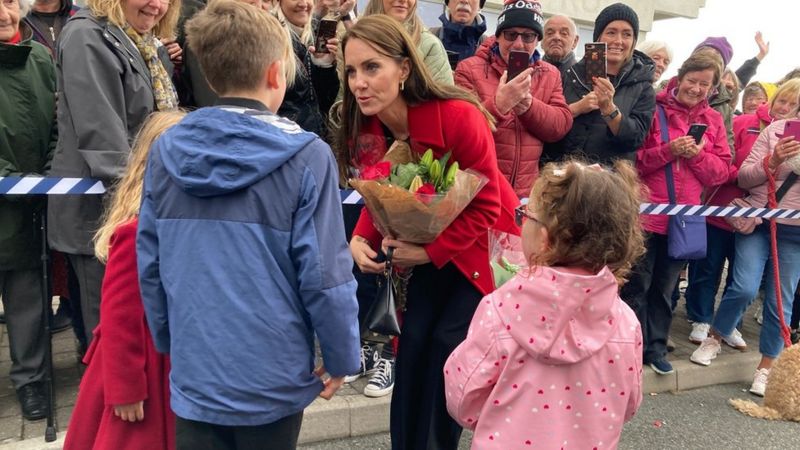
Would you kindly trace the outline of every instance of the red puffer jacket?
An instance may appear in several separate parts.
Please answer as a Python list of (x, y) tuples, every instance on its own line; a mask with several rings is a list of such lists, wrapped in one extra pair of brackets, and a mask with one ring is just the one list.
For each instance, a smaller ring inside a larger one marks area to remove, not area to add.
[(508, 65), (500, 57), (495, 37), (490, 37), (480, 46), (475, 55), (460, 62), (455, 73), (456, 84), (477, 94), (482, 103), (497, 121), (494, 138), (499, 169), (511, 183), (517, 195), (521, 197), (527, 197), (538, 174), (539, 159), (545, 142), (557, 142), (568, 133), (572, 126), (573, 119), (563, 94), (560, 72), (555, 67), (538, 59), (538, 51), (535, 55), (535, 62), (530, 65), (533, 69), (531, 84), (532, 103), (528, 111), (518, 116), (511, 110), (506, 115), (499, 112), (495, 103), (495, 96), (501, 77)]
[[(643, 145), (637, 152), (636, 166), (642, 182), (647, 186), (649, 193), (649, 201), (653, 203), (669, 203), (665, 170), (666, 164), (672, 164), (677, 204), (700, 205), (703, 190), (723, 183), (728, 180), (731, 157), (725, 126), (721, 114), (710, 107), (706, 99), (690, 108), (678, 102), (672, 92), (677, 85), (677, 78), (673, 78), (665, 89), (656, 96), (657, 106), (665, 109), (669, 137), (666, 144), (662, 142), (660, 117), (658, 111), (654, 114), (652, 125)], [(692, 123), (702, 123), (708, 126), (704, 135), (705, 145), (695, 157), (688, 159), (674, 156), (670, 150), (668, 142), (686, 134)], [(667, 216), (642, 215), (641, 220), (643, 228), (648, 231), (660, 234), (667, 234)]]

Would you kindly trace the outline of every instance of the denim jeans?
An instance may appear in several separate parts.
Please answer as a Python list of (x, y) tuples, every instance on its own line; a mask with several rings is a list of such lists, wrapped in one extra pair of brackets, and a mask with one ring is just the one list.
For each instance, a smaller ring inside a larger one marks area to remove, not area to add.
[(667, 354), (666, 345), (672, 320), (672, 293), (685, 261), (672, 259), (668, 256), (667, 245), (667, 236), (654, 233), (647, 233), (645, 242), (646, 248), (646, 254), (635, 264), (627, 282), (620, 291), (620, 296), (635, 312), (640, 322), (644, 339), (643, 357), (645, 365), (664, 358)]
[[(714, 329), (722, 335), (730, 335), (753, 299), (756, 295), (763, 275), (765, 283), (765, 294), (763, 312), (764, 319), (759, 338), (759, 350), (762, 355), (775, 359), (784, 347), (777, 308), (772, 259), (770, 251), (770, 239), (768, 226), (760, 226), (750, 235), (735, 234), (736, 263), (733, 270), (733, 281), (723, 296), (712, 325)], [(787, 324), (790, 319), (793, 299), (800, 275), (800, 238), (784, 236), (779, 227), (778, 240), (778, 255), (783, 314)]]
[(689, 321), (704, 323), (710, 323), (713, 318), (715, 301), (720, 282), (725, 260), (728, 259), (729, 271), (726, 282), (726, 291), (733, 279), (730, 271), (734, 264), (735, 255), (734, 248), (734, 233), (719, 228), (707, 223), (707, 258), (689, 262), (688, 284), (685, 294), (686, 308)]

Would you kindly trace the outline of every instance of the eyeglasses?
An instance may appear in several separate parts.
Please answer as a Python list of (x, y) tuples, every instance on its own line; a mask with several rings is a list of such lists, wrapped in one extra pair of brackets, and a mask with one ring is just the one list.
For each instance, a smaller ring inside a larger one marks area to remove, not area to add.
[(512, 42), (516, 41), (517, 37), (522, 37), (523, 43), (534, 43), (539, 37), (537, 33), (533, 32), (526, 32), (522, 33), (510, 30), (505, 30), (501, 32), (505, 40)]
[(543, 226), (543, 223), (532, 214), (528, 209), (526, 205), (521, 205), (515, 209), (515, 222), (517, 226), (521, 227), (523, 224), (526, 218), (531, 220)]

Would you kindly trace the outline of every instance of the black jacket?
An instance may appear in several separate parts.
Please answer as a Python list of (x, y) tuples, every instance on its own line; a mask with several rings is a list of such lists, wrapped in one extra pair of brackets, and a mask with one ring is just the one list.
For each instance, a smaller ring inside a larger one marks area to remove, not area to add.
[[(616, 79), (614, 102), (622, 115), (622, 121), (619, 133), (614, 137), (598, 110), (575, 117), (571, 131), (560, 141), (545, 145), (540, 164), (562, 160), (569, 155), (582, 155), (591, 161), (603, 164), (611, 164), (616, 160), (622, 158), (635, 162), (635, 152), (642, 144), (649, 131), (655, 109), (655, 94), (651, 85), (655, 65), (652, 60), (644, 54), (635, 50), (632, 59), (620, 72)], [(563, 80), (564, 94), (567, 104), (573, 104), (591, 91), (585, 81), (585, 64), (582, 59), (567, 71)]]
[[(24, 21), (31, 29), (33, 33), (33, 39), (38, 42), (47, 47), (52, 56), (55, 54), (55, 44), (65, 24), (80, 8), (73, 4), (72, 0), (62, 0), (60, 9), (55, 13), (52, 14), (38, 13), (32, 9), (24, 19)], [(45, 18), (49, 16), (53, 18), (52, 27)]]

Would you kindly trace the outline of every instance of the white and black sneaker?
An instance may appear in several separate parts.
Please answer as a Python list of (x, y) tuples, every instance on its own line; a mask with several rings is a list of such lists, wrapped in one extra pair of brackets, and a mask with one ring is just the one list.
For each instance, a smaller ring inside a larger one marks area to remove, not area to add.
[(364, 343), (362, 346), (360, 352), (360, 369), (358, 373), (345, 376), (344, 383), (350, 383), (362, 377), (374, 373), (377, 363), (380, 358), (380, 354), (377, 345)]
[(390, 394), (393, 390), (395, 375), (395, 360), (380, 358), (377, 364), (375, 371), (364, 390), (364, 395), (368, 397), (381, 397)]

